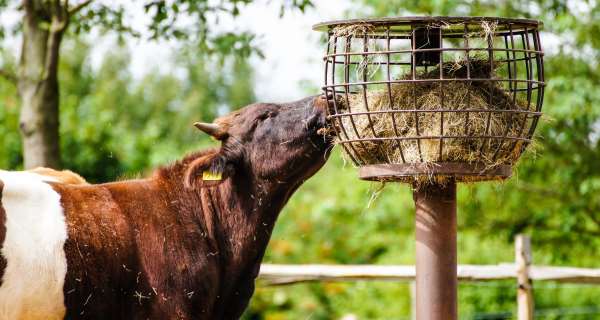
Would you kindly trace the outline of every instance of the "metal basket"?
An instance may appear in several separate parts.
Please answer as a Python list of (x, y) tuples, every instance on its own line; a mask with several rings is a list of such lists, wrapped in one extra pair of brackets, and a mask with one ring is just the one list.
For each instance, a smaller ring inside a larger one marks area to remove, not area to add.
[[(458, 181), (476, 181), (508, 178), (511, 173), (511, 168), (530, 143), (541, 113), (544, 91), (543, 53), (538, 30), (542, 23), (535, 20), (486, 17), (402, 17), (336, 21), (317, 24), (312, 28), (328, 33), (327, 50), (324, 58), (325, 92), (333, 107), (329, 115), (338, 142), (348, 156), (360, 169), (360, 178), (370, 180), (391, 180), (408, 181), (417, 176), (449, 176)], [(469, 160), (451, 158), (450, 148), (457, 145), (468, 146)], [(495, 108), (477, 108), (474, 100), (491, 105)], [(455, 88), (465, 89), (459, 104)], [(436, 108), (427, 108), (427, 99), (434, 100)], [(499, 155), (508, 151), (511, 156), (499, 160)], [(383, 122), (387, 126), (385, 130), (375, 128)], [(394, 157), (373, 156), (394, 153)]]

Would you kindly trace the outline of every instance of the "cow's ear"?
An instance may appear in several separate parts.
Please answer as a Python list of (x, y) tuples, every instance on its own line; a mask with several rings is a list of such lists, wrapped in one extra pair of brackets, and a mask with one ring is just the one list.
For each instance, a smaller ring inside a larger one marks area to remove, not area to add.
[(218, 185), (228, 177), (233, 169), (226, 156), (219, 151), (215, 151), (207, 154), (189, 163), (184, 179), (186, 188), (205, 187)]

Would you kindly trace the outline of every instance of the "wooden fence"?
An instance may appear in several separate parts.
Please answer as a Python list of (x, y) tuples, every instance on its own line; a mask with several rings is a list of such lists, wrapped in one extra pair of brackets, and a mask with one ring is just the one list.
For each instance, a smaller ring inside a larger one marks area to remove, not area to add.
[[(568, 283), (600, 284), (600, 269), (546, 266), (537, 266), (531, 264), (531, 248), (529, 236), (520, 235), (515, 238), (515, 262), (496, 265), (459, 265), (457, 271), (458, 281), (483, 281), (516, 279), (517, 285), (517, 320), (532, 320), (534, 314), (533, 291), (533, 281), (552, 281)], [(321, 265), (317, 264), (295, 265), (262, 264), (259, 278), (267, 285), (284, 285), (315, 281), (368, 281), (372, 280), (387, 281), (415, 281), (415, 267), (411, 265)]]

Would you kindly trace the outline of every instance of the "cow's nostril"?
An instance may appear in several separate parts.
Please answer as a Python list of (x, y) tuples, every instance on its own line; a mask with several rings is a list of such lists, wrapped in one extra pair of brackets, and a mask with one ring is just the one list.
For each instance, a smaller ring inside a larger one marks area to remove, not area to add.
[(335, 95), (335, 99), (331, 93), (328, 93), (326, 97), (325, 94), (323, 94), (316, 98), (314, 102), (314, 107), (323, 111), (325, 111), (329, 114), (335, 114), (339, 112), (347, 109), (346, 106), (345, 101), (341, 95)]

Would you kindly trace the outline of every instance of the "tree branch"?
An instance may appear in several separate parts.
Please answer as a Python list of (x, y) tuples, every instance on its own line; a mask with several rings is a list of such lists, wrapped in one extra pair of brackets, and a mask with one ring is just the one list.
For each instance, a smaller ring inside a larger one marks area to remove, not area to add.
[(18, 80), (16, 75), (14, 72), (1, 68), (0, 69), (0, 76), (4, 78), (10, 82), (14, 84), (16, 84)]
[[(65, 28), (66, 30), (67, 20), (62, 22), (58, 22), (58, 27), (50, 32), (47, 42), (47, 50), (45, 65), (45, 70), (46, 72), (45, 77), (48, 78), (52, 76), (56, 76), (58, 66), (58, 62), (60, 53), (60, 45)], [(53, 25), (55, 24), (53, 20)]]
[(50, 30), (47, 41), (47, 51), (45, 59), (45, 73), (44, 77), (47, 79), (56, 77), (58, 65), (60, 45), (63, 35), (68, 26), (70, 17), (69, 15), (68, 0), (66, 0), (62, 4), (60, 0), (54, 0), (52, 3), (53, 7), (51, 21)]
[(71, 16), (75, 14), (93, 2), (93, 0), (86, 0), (82, 2), (76, 5), (75, 5), (68, 10), (69, 16)]

